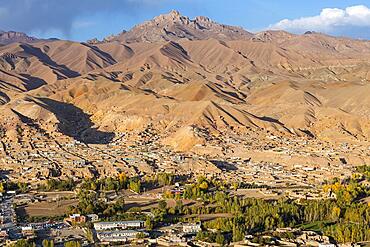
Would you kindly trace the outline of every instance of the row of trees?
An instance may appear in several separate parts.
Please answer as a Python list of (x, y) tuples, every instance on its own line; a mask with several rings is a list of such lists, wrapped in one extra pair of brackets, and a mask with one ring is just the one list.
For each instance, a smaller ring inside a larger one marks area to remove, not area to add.
[(175, 175), (168, 173), (160, 173), (152, 176), (148, 175), (143, 178), (136, 177), (128, 177), (125, 173), (121, 173), (116, 177), (112, 178), (112, 177), (105, 178), (97, 180), (95, 179), (87, 179), (82, 182), (81, 187), (83, 189), (98, 191), (109, 191), (113, 190), (118, 191), (124, 189), (130, 189), (138, 193), (139, 193), (144, 189), (150, 189), (154, 188), (173, 184), (175, 180)]
[(38, 188), (38, 190), (43, 191), (73, 191), (76, 187), (78, 183), (71, 178), (69, 178), (65, 180), (53, 179), (49, 179), (47, 180), (45, 185), (40, 185)]
[[(10, 246), (13, 247), (36, 247), (36, 245), (34, 242), (23, 239), (19, 240)], [(64, 247), (81, 247), (81, 243), (77, 241), (69, 241), (65, 243), (64, 242)], [(48, 240), (46, 239), (42, 241), (42, 247), (54, 247), (55, 245), (53, 240)]]
[(28, 192), (29, 188), (27, 183), (17, 182), (17, 183), (9, 181), (2, 181), (4, 182), (0, 182), (0, 193), (5, 193), (3, 192), (13, 190), (23, 193)]
[(213, 243), (217, 243), (223, 246), (226, 242), (225, 236), (219, 231), (216, 233), (208, 231), (201, 231), (197, 233), (196, 238), (196, 239), (201, 241)]
[[(167, 173), (161, 173), (153, 175), (148, 175), (143, 178), (137, 177), (127, 177), (125, 173), (121, 173), (116, 177), (111, 177), (99, 179), (92, 178), (90, 179), (86, 179), (81, 182), (76, 181), (71, 178), (63, 179), (48, 179), (45, 184), (38, 186), (38, 190), (43, 191), (70, 191), (75, 190), (79, 183), (81, 184), (81, 188), (86, 190), (101, 191), (111, 191), (113, 190), (118, 191), (124, 189), (130, 189), (138, 193), (139, 193), (144, 189), (149, 189), (174, 184), (176, 178), (173, 174)], [(23, 193), (28, 191), (28, 184), (24, 183), (0, 182), (0, 194), (8, 190), (17, 190)]]
[(131, 189), (137, 192), (141, 192), (141, 182), (139, 178), (138, 177), (128, 178), (123, 172), (116, 177), (111, 177), (99, 179), (100, 180), (94, 179), (87, 179), (83, 181), (82, 180), (81, 189), (96, 191), (111, 191), (113, 190), (118, 191), (124, 189)]
[[(297, 227), (297, 226), (310, 223), (321, 222), (320, 227), (324, 234), (332, 237), (340, 243), (349, 242), (370, 241), (370, 207), (366, 204), (362, 203), (360, 199), (370, 194), (369, 189), (362, 184), (364, 176), (353, 176), (353, 177), (341, 182), (343, 183), (335, 182), (324, 186), (324, 190), (331, 190), (336, 196), (337, 200), (304, 201), (298, 202), (286, 199), (282, 199), (273, 201), (268, 201), (257, 199), (245, 199), (238, 197), (231, 197), (224, 189), (225, 186), (214, 181), (208, 181), (204, 178), (200, 178), (197, 182), (186, 188), (183, 197), (193, 199), (201, 197), (203, 204), (183, 208), (182, 214), (203, 214), (228, 213), (232, 216), (228, 218), (220, 218), (204, 223), (206, 229), (213, 229), (224, 234), (231, 234), (233, 242), (242, 240), (247, 233), (257, 233), (283, 227)], [(201, 238), (213, 239), (212, 234), (202, 233)], [(365, 172), (370, 171), (368, 168), (362, 168)]]
[(369, 181), (370, 181), (370, 166), (366, 165), (362, 165), (364, 166), (360, 166), (356, 168), (356, 171), (362, 175), (363, 175), (366, 180)]
[(225, 234), (231, 234), (232, 241), (239, 241), (244, 239), (245, 234), (253, 234), (284, 227), (296, 227), (303, 224), (318, 222), (323, 222), (320, 226), (324, 234), (332, 237), (340, 243), (351, 242), (366, 241), (370, 241), (370, 210), (369, 206), (363, 204), (357, 203), (347, 207), (340, 207), (336, 201), (329, 200), (315, 201), (306, 201), (299, 204), (290, 200), (268, 201), (257, 199), (241, 199), (234, 197), (223, 201), (219, 201), (216, 206), (214, 205), (206, 207), (186, 207), (182, 210), (185, 214), (190, 213), (207, 213), (224, 212), (230, 213), (231, 217), (218, 218), (204, 223), (205, 228), (216, 230)]
[(124, 199), (122, 198), (117, 199), (114, 204), (108, 204), (99, 198), (99, 193), (94, 191), (81, 190), (78, 195), (79, 201), (76, 206), (70, 206), (68, 209), (68, 214), (72, 214), (76, 213), (83, 214), (91, 214), (93, 213), (98, 214), (102, 214), (107, 217), (109, 217), (115, 214), (124, 210)]
[(12, 247), (36, 247), (36, 244), (33, 242), (28, 241), (24, 239), (20, 239), (22, 240), (18, 240), (18, 241), (11, 245), (9, 246)]

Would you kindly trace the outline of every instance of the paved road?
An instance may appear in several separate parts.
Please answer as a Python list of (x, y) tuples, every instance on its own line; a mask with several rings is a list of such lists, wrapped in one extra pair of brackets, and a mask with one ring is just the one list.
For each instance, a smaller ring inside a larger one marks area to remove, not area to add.
[(17, 227), (16, 220), (16, 215), (15, 210), (13, 207), (13, 198), (8, 196), (4, 196), (6, 197), (0, 203), (0, 213), (2, 217), (3, 215), (3, 224), (0, 224), (0, 229), (6, 230), (8, 233), (10, 238), (15, 239), (19, 237), (19, 230), (21, 230)]

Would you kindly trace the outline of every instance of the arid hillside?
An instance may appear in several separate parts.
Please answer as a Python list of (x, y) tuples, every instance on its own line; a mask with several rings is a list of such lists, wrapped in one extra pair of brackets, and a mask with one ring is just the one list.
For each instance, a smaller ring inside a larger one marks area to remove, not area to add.
[(303, 137), (326, 141), (345, 142), (370, 141), (370, 42), (329, 36), (322, 34), (309, 32), (303, 35), (296, 35), (280, 31), (269, 31), (253, 34), (240, 28), (222, 25), (202, 16), (192, 20), (175, 11), (136, 26), (128, 32), (107, 38), (103, 41), (96, 40), (85, 43), (57, 40), (36, 40), (13, 35), (13, 39), (0, 47), (0, 121), (2, 132), (10, 138), (15, 138), (14, 128), (22, 125), (22, 115), (43, 129), (62, 133), (78, 140), (96, 143), (107, 143), (115, 133), (142, 130), (151, 126), (159, 132), (164, 144), (180, 150), (191, 150), (196, 144), (200, 145), (207, 140), (193, 131), (195, 127), (216, 135), (231, 133), (245, 133), (251, 130), (263, 133), (272, 133), (290, 138)]

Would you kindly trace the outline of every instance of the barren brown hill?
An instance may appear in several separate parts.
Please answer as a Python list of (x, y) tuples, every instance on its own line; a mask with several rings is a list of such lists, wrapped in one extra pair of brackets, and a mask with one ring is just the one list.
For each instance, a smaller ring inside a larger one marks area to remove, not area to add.
[[(370, 63), (370, 42), (329, 36), (315, 33), (295, 35), (279, 31), (266, 31), (253, 35), (239, 28), (218, 24), (206, 18), (188, 19), (175, 11), (135, 27), (130, 31), (103, 42), (90, 44), (67, 41), (43, 41), (31, 43), (15, 43), (0, 47), (0, 85), (1, 123), (10, 133), (20, 114), (41, 124), (42, 128), (65, 132), (81, 141), (83, 136), (96, 134), (94, 142), (103, 137), (97, 132), (89, 132), (92, 127), (96, 130), (110, 133), (141, 130), (151, 125), (160, 133), (164, 143), (172, 146), (178, 150), (191, 149), (193, 145), (201, 144), (206, 141), (192, 132), (194, 127), (204, 129), (214, 134), (229, 133), (242, 133), (248, 130), (266, 133), (278, 133), (289, 137), (302, 136), (330, 141), (370, 141)], [(77, 119), (82, 119), (84, 123), (76, 124)]]

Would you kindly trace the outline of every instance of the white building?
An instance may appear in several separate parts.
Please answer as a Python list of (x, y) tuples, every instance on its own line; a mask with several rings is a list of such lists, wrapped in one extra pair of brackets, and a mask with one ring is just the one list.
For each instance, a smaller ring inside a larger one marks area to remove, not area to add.
[(183, 224), (183, 232), (187, 234), (193, 234), (197, 233), (201, 231), (201, 223), (185, 223), (187, 224)]
[(330, 244), (323, 244), (321, 243), (317, 246), (320, 247), (336, 247), (336, 245), (334, 244), (328, 243)]
[(143, 233), (146, 235), (148, 235), (149, 234), (143, 231), (131, 230), (123, 230), (121, 231), (112, 231), (98, 232), (97, 234), (97, 238), (102, 242), (126, 242), (127, 240), (136, 238), (139, 233)]
[(94, 229), (98, 231), (116, 229), (123, 229), (134, 228), (139, 229), (144, 227), (145, 223), (144, 221), (118, 221), (114, 222), (102, 222), (94, 223)]
[(99, 220), (99, 216), (96, 214), (90, 214), (86, 215), (88, 221), (95, 222), (97, 222)]

